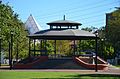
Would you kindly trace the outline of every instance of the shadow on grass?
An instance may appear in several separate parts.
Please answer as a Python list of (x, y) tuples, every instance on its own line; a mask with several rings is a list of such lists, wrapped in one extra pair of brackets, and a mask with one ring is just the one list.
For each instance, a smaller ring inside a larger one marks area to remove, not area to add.
[(79, 75), (72, 75), (64, 76), (60, 78), (30, 78), (33, 79), (85, 79), (86, 76), (87, 78), (88, 79), (92, 79), (90, 78), (99, 77), (96, 79), (101, 79), (103, 77), (106, 79), (110, 78), (111, 79), (120, 79), (120, 75), (116, 75), (112, 74), (114, 75), (108, 74), (79, 74), (81, 75), (77, 74)]
[(34, 79), (82, 79), (80, 78), (31, 78)]
[[(68, 75), (68, 77), (120, 77), (120, 75), (112, 74), (82, 74), (78, 75)], [(66, 75), (66, 77), (67, 77), (67, 76)]]

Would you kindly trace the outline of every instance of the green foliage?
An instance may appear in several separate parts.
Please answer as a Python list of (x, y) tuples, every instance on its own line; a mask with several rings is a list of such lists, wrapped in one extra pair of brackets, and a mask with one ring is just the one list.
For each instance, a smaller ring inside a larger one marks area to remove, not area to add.
[[(91, 40), (87, 39), (89, 40), (81, 40), (79, 43), (80, 49), (78, 50), (82, 51), (87, 50), (95, 51), (95, 40)], [(83, 30), (91, 32), (95, 30), (96, 29), (98, 28), (95, 27), (88, 27), (80, 29)]]
[[(56, 52), (57, 54), (68, 55), (70, 54), (70, 41), (66, 40), (56, 40)], [(49, 54), (54, 54), (55, 49), (54, 45), (55, 47), (55, 41), (53, 40), (49, 40), (47, 43), (47, 49)]]
[(27, 43), (27, 39), (26, 37), (27, 33), (25, 31), (24, 25), (21, 21), (21, 20), (18, 19), (18, 14), (14, 13), (14, 12), (11, 7), (7, 4), (4, 4), (0, 3), (0, 27), (1, 31), (0, 32), (2, 39), (2, 51), (6, 52), (6, 56), (8, 57), (8, 52), (9, 44), (11, 37), (11, 30), (13, 33), (13, 57), (15, 58), (16, 56), (17, 50), (19, 54), (19, 58), (25, 57), (27, 54), (27, 48), (28, 50), (27, 45), (28, 45)]
[(50, 40), (48, 40), (46, 44), (47, 50), (49, 55), (50, 54), (54, 54), (54, 41)]
[(83, 54), (87, 54), (84, 52), (80, 52), (81, 56)]
[(68, 55), (71, 54), (70, 49), (70, 41), (68, 40), (57, 40), (57, 52), (64, 55)]
[[(106, 59), (110, 58), (114, 58), (115, 54), (115, 52), (113, 46), (110, 42), (106, 41), (105, 35), (106, 35), (105, 31), (105, 27), (102, 27), (98, 29), (98, 34), (100, 38), (100, 40), (98, 40), (98, 55), (103, 58)], [(95, 51), (95, 40), (81, 40), (80, 44), (79, 42), (80, 48), (80, 50), (90, 50)], [(85, 28), (82, 30), (90, 31), (91, 28), (91, 31), (94, 31), (95, 28), (92, 27), (88, 28), (89, 27)]]
[(111, 13), (111, 17), (108, 21), (108, 25), (105, 27), (107, 27), (106, 31), (107, 29), (106, 35), (107, 41), (110, 42), (115, 49), (115, 51), (120, 51), (120, 9), (117, 10)]
[(103, 48), (104, 57), (105, 59), (112, 58), (113, 58), (115, 54), (114, 49), (110, 43), (106, 43)]
[(81, 40), (79, 43), (80, 49), (78, 49), (82, 51), (83, 50), (90, 50), (94, 51), (95, 45), (95, 40)]

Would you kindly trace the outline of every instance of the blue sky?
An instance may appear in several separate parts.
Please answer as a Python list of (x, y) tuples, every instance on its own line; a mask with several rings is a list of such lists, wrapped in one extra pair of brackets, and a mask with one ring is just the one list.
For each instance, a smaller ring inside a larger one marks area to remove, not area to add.
[(81, 29), (83, 27), (92, 27), (90, 26), (98, 27), (105, 26), (105, 14), (115, 10), (114, 6), (115, 7), (120, 6), (120, 0), (3, 0), (4, 4), (5, 3), (9, 2), (9, 6), (10, 5), (12, 6), (14, 11), (18, 14), (19, 14), (19, 18), (24, 22), (25, 22), (30, 14), (32, 14), (38, 23), (41, 27), (41, 28), (46, 29), (50, 27), (46, 25), (46, 23), (57, 20), (61, 20), (63, 19), (63, 15), (66, 15), (66, 19), (82, 23)]

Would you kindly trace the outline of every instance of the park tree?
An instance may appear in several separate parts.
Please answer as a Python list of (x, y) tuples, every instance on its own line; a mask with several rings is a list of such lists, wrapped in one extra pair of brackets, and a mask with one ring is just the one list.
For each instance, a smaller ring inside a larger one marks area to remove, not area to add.
[(72, 54), (72, 51), (70, 51), (70, 47), (71, 49), (70, 45), (71, 41), (69, 40), (57, 40), (57, 51), (59, 54), (66, 55), (68, 56)]
[(17, 13), (16, 13), (12, 10), (11, 6), (7, 5), (9, 4), (3, 4), (1, 1), (0, 6), (0, 30), (1, 28), (0, 33), (2, 40), (2, 50), (8, 59), (8, 57), (9, 45), (11, 37), (11, 31), (13, 34), (13, 58), (16, 58), (17, 55), (19, 56), (17, 58), (25, 58), (23, 57), (27, 56), (27, 48), (28, 50), (27, 45), (28, 45), (27, 42), (27, 37), (26, 39), (27, 32), (25, 30), (23, 22), (19, 19), (17, 18), (19, 18)]
[[(97, 29), (99, 38), (100, 38), (98, 41), (98, 55), (104, 59), (105, 59), (105, 60), (109, 58), (113, 58), (115, 54), (114, 49), (112, 43), (108, 42), (106, 39), (106, 34), (105, 27), (96, 28), (94, 27), (85, 27), (87, 28), (82, 28), (82, 30), (89, 31), (90, 32), (94, 32), (95, 30), (96, 29)], [(89, 50), (96, 51), (94, 50), (95, 46), (95, 40), (81, 40), (80, 44), (79, 42), (80, 48), (80, 50)]]
[(115, 52), (116, 52), (120, 51), (120, 9), (116, 10), (111, 13), (110, 12), (110, 17), (112, 18), (108, 19), (108, 24), (106, 26), (106, 38), (109, 43), (111, 43), (115, 50)]
[[(81, 50), (89, 50), (96, 51), (94, 50), (95, 46), (95, 40), (81, 40), (79, 44)], [(98, 30), (98, 28), (91, 26), (92, 27), (87, 27), (80, 29), (83, 30), (91, 32), (95, 31), (97, 28)]]
[(106, 31), (105, 27), (100, 27), (98, 30), (99, 35), (100, 39), (98, 43), (99, 47), (99, 57), (100, 55), (103, 59), (107, 60), (108, 59), (114, 58), (115, 54), (114, 48), (111, 42), (108, 41), (106, 37)]
[[(68, 55), (66, 56), (71, 55), (70, 48), (70, 42), (72, 41), (68, 40), (56, 40), (56, 54), (66, 55)], [(54, 54), (55, 48), (55, 40), (51, 40), (47, 41), (47, 46), (46, 44), (47, 48), (49, 54)]]

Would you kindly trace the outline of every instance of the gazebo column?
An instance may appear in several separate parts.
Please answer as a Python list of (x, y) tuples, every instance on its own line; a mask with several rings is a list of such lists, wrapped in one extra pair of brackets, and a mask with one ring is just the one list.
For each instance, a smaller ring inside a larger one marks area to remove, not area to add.
[(74, 52), (73, 50), (75, 56), (75, 39), (74, 41)]
[(79, 53), (81, 50), (81, 40), (79, 40)]
[[(40, 45), (40, 50), (42, 50), (43, 46), (43, 41), (45, 40), (41, 40)], [(40, 55), (42, 55), (42, 52), (40, 52)]]
[(79, 29), (78, 25), (77, 24), (76, 29)]
[(30, 59), (31, 53), (31, 39), (29, 37), (29, 54), (28, 55)]
[(56, 57), (56, 39), (54, 45), (54, 49), (55, 59)]
[(54, 28), (52, 27), (54, 26), (50, 26), (50, 29)]
[(47, 55), (46, 52), (47, 48), (46, 47), (46, 40), (44, 40), (44, 54), (42, 55)]
[[(40, 51), (42, 48), (41, 47), (42, 45), (41, 44), (42, 40), (40, 38), (39, 41), (39, 47)], [(39, 52), (39, 55), (42, 55), (40, 53), (42, 52)]]
[(45, 40), (45, 55), (47, 55), (47, 46), (46, 48), (47, 43), (46, 45), (47, 40)]
[(66, 27), (69, 29), (69, 26)]
[(42, 41), (41, 39), (40, 46), (41, 51), (42, 49)]
[(60, 28), (61, 30), (61, 25)]
[(78, 48), (79, 50), (78, 45), (78, 40), (76, 40), (76, 49), (75, 49), (77, 56), (78, 54)]
[(34, 57), (35, 55), (35, 39), (33, 40), (34, 44)]

